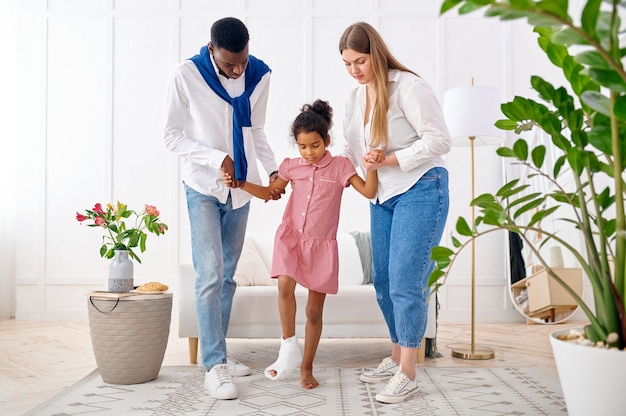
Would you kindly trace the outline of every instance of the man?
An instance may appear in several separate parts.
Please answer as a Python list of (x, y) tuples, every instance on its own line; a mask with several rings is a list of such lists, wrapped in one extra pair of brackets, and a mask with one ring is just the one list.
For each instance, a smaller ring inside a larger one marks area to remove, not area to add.
[[(238, 188), (241, 180), (261, 184), (256, 159), (260, 160), (266, 172), (270, 172), (270, 182), (275, 179), (278, 167), (264, 131), (270, 73), (269, 67), (248, 53), (249, 32), (239, 19), (228, 17), (216, 21), (211, 28), (211, 40), (208, 45), (202, 47), (199, 54), (179, 64), (174, 70), (167, 92), (164, 140), (166, 148), (183, 157), (183, 178), (191, 229), (192, 255), (196, 276), (196, 301), (202, 362), (206, 370), (205, 385), (212, 397), (219, 399), (234, 399), (239, 395), (231, 377), (249, 375), (250, 368), (227, 355), (225, 337), (227, 333), (233, 297), (236, 287), (233, 277), (242, 250), (247, 222), (251, 195)], [(232, 188), (225, 187), (220, 170), (227, 172), (235, 179)]]

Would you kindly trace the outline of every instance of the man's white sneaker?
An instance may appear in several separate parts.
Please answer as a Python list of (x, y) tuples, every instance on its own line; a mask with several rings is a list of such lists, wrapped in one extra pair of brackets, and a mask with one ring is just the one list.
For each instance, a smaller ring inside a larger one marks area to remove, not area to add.
[(377, 383), (384, 382), (392, 378), (399, 368), (397, 363), (393, 361), (391, 357), (386, 357), (388, 358), (383, 359), (376, 369), (369, 371), (363, 372), (360, 376), (360, 380), (367, 383)]
[(406, 375), (399, 370), (391, 379), (388, 384), (384, 387), (382, 391), (375, 396), (375, 399), (380, 402), (392, 404), (395, 403), (401, 403), (416, 393), (418, 389), (416, 380), (414, 381), (410, 380)]
[(233, 383), (229, 373), (227, 364), (220, 364), (214, 366), (210, 371), (206, 372), (205, 380), (204, 384), (212, 397), (216, 399), (226, 400), (237, 398), (238, 394), (237, 388)]
[(228, 370), (231, 376), (246, 376), (250, 375), (252, 371), (248, 366), (229, 356), (228, 355), (227, 362)]

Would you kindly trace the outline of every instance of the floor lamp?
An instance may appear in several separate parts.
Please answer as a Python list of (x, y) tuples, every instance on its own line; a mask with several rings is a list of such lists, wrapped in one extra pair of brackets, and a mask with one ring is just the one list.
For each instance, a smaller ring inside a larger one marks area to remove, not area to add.
[[(474, 151), (476, 146), (494, 145), (505, 141), (505, 134), (494, 126), (495, 122), (503, 117), (500, 108), (500, 97), (497, 89), (493, 87), (479, 86), (473, 86), (456, 88), (446, 91), (443, 104), (443, 111), (452, 139), (453, 146), (470, 147), (471, 167), (471, 200), (475, 199), (475, 158)], [(491, 348), (475, 346), (475, 337), (475, 241), (471, 240), (471, 345), (452, 349), (452, 357), (474, 360), (490, 359), (496, 355)], [(471, 223), (473, 226), (475, 219), (475, 207), (471, 206)]]

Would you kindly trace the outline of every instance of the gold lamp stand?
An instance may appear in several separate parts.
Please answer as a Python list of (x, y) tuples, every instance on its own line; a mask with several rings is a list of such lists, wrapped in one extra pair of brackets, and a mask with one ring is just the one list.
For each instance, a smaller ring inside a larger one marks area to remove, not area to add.
[[(456, 358), (475, 360), (493, 359), (496, 356), (494, 350), (486, 347), (477, 347), (475, 343), (475, 240), (472, 238), (471, 245), (471, 345), (452, 348), (451, 355)], [(475, 181), (474, 174), (475, 170), (474, 165), (475, 162), (474, 147), (476, 136), (469, 136), (471, 159), (471, 200), (475, 199)], [(475, 220), (475, 208), (473, 204), (471, 207), (471, 223), (473, 227)]]

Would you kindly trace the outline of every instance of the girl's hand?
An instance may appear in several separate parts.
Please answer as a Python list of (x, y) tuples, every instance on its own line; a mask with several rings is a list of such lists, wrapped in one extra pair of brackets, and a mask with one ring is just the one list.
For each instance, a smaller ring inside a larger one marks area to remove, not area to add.
[(233, 179), (232, 181), (232, 176), (227, 172), (223, 170), (221, 170), (221, 174), (223, 182), (224, 182), (225, 186), (230, 187), (232, 187)]
[(382, 164), (385, 159), (385, 154), (382, 150), (376, 149), (372, 149), (367, 153), (363, 156), (368, 160), (369, 163), (373, 163)]
[(367, 171), (378, 170), (376, 169), (380, 168), (385, 159), (385, 155), (383, 151), (376, 149), (371, 150), (362, 157), (363, 162)]

